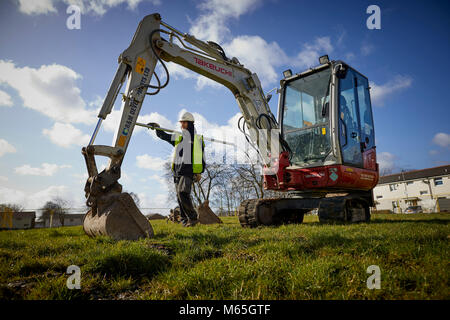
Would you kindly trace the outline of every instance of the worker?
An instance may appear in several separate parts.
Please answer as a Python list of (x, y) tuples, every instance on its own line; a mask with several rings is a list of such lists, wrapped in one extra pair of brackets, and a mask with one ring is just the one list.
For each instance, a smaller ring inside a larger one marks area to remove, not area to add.
[[(181, 115), (179, 120), (181, 128), (181, 134), (177, 133), (169, 134), (161, 130), (156, 130), (156, 133), (159, 138), (168, 142), (175, 147), (172, 165), (172, 169), (174, 177), (175, 189), (180, 210), (181, 222), (185, 227), (195, 226), (198, 222), (198, 216), (191, 199), (191, 191), (193, 182), (198, 182), (201, 178), (201, 174), (205, 168), (205, 163), (203, 155), (204, 149), (203, 136), (197, 135), (194, 125), (194, 118), (191, 113), (186, 112)], [(160, 125), (156, 123), (149, 123), (153, 130)]]

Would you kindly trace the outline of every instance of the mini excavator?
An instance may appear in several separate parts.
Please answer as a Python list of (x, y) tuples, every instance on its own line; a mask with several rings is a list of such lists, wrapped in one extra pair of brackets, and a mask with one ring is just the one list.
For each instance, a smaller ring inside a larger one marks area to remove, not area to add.
[[(269, 226), (285, 223), (301, 223), (305, 213), (316, 209), (321, 222), (366, 222), (370, 220), (370, 207), (374, 205), (372, 191), (379, 179), (369, 82), (367, 78), (343, 61), (330, 61), (327, 55), (320, 57), (318, 66), (296, 74), (286, 69), (280, 82), (277, 118), (271, 111), (268, 102), (270, 96), (265, 95), (257, 75), (243, 66), (236, 57), (229, 58), (221, 46), (211, 41), (202, 41), (189, 34), (183, 33), (161, 20), (161, 16), (156, 13), (145, 17), (140, 23), (129, 47), (120, 54), (116, 73), (98, 115), (98, 121), (88, 146), (82, 148), (89, 176), (85, 186), (86, 203), (90, 208), (84, 219), (84, 230), (90, 236), (107, 235), (117, 239), (135, 239), (153, 236), (153, 230), (149, 222), (142, 214), (129, 194), (123, 192), (120, 184), (121, 166), (146, 95), (154, 95), (167, 86), (170, 78), (165, 62), (172, 62), (204, 76), (228, 88), (234, 96), (242, 115), (238, 127), (257, 151), (262, 163), (265, 189), (284, 192), (284, 197), (264, 199), (249, 199), (242, 202), (238, 208), (239, 220), (243, 227)], [(95, 145), (94, 142), (102, 122), (111, 112), (120, 90), (126, 81), (126, 87), (122, 99), (122, 115), (114, 146)], [(94, 156), (104, 156), (110, 159), (108, 166), (99, 174)], [(166, 74), (164, 84), (154, 71), (158, 61)], [(151, 84), (152, 77), (157, 84)]]

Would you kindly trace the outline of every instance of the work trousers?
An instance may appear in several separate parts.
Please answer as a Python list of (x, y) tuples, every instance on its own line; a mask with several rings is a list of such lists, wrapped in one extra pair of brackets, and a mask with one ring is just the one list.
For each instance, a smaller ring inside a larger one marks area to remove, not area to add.
[(188, 222), (193, 220), (197, 220), (197, 213), (193, 205), (190, 194), (191, 192), (193, 181), (192, 177), (183, 175), (174, 178), (177, 200), (179, 205), (180, 211), (180, 216), (182, 224), (184, 225)]

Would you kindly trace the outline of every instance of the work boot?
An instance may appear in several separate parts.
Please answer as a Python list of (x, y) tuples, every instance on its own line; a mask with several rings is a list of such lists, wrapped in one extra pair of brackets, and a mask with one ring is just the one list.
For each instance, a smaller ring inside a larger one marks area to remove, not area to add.
[(187, 224), (186, 223), (185, 227), (192, 227), (198, 224), (199, 222), (199, 220), (189, 220)]

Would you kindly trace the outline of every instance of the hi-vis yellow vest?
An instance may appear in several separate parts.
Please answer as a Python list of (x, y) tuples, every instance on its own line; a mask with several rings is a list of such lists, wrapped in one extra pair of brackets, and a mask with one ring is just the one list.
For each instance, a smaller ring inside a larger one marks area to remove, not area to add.
[[(193, 154), (191, 155), (193, 172), (194, 174), (198, 173), (202, 173), (203, 169), (203, 153), (202, 146), (204, 146), (203, 137), (204, 136), (195, 134), (194, 137), (193, 150)], [(175, 145), (172, 162), (172, 171), (174, 170), (175, 160), (176, 156), (178, 152), (178, 145), (182, 140), (182, 135), (180, 134), (175, 141)]]

